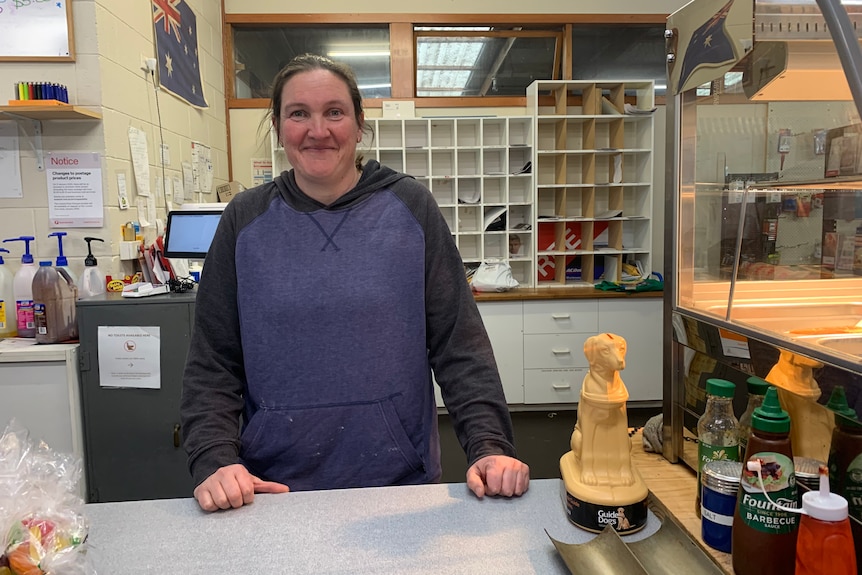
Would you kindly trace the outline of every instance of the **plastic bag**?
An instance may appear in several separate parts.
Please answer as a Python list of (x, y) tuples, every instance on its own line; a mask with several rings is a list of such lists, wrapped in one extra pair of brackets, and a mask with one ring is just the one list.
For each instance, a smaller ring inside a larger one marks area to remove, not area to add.
[(519, 286), (519, 283), (513, 276), (511, 268), (508, 263), (501, 261), (483, 261), (472, 277), (472, 289), (478, 292), (503, 292)]
[(86, 559), (87, 523), (81, 511), (84, 502), (77, 495), (76, 487), (81, 475), (81, 461), (72, 455), (55, 452), (43, 442), (35, 443), (30, 440), (28, 432), (13, 420), (0, 437), (0, 575), (91, 575), (94, 571)]

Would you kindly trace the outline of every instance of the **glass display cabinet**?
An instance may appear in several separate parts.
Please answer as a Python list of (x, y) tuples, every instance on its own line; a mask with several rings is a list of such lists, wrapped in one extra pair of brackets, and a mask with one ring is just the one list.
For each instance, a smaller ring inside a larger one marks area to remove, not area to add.
[(666, 34), (668, 68), (666, 233), (664, 456), (697, 466), (696, 422), (704, 408), (706, 378), (719, 377), (736, 382), (735, 412), (738, 417), (747, 406), (746, 380), (754, 374), (779, 387), (782, 403), (794, 418), (795, 455), (826, 463), (836, 415), (824, 407), (835, 389), (842, 387), (850, 407), (862, 416), (862, 129), (858, 109), (862, 53), (855, 30), (862, 21), (862, 3), (720, 0), (695, 0), (669, 17)]

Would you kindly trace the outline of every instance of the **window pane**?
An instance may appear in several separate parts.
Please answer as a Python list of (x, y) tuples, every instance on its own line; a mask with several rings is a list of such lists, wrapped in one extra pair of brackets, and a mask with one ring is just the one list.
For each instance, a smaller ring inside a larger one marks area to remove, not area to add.
[(656, 81), (656, 94), (665, 94), (666, 84), (664, 25), (631, 25), (623, 26), (603, 25), (573, 26), (573, 80), (631, 80), (650, 79)]
[(456, 36), (417, 36), (417, 69), (416, 88), (418, 97), (449, 96), (524, 96), (527, 87), (534, 79), (552, 79), (556, 37), (513, 37)]
[(236, 66), (235, 91), (237, 98), (269, 98), (271, 83), (277, 72), (295, 56), (305, 53), (313, 53), (327, 56), (350, 66), (355, 73), (363, 98), (388, 98), (391, 94), (391, 84), (389, 50), (389, 29), (388, 24), (374, 26), (365, 25), (361, 27), (343, 26), (336, 27), (292, 26), (266, 27), (234, 27), (234, 44)]

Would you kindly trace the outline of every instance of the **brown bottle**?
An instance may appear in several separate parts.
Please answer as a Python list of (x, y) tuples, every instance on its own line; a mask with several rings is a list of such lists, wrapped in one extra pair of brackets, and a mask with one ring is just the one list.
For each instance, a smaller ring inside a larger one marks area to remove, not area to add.
[(761, 488), (757, 478), (758, 473), (747, 470), (745, 463), (754, 459), (761, 462), (763, 484), (771, 499), (781, 505), (794, 508), (798, 506), (797, 490), (789, 435), (790, 431), (790, 416), (781, 408), (775, 387), (770, 387), (761, 406), (756, 409), (752, 417), (751, 431), (748, 439), (732, 529), (732, 561), (735, 575), (786, 575), (794, 573), (799, 515), (779, 510), (768, 501)]
[(832, 491), (844, 497), (848, 501), (852, 532), (855, 543), (857, 565), (862, 572), (862, 519), (862, 424), (857, 417), (856, 411), (849, 407), (843, 386), (835, 386), (826, 407), (835, 412), (835, 427), (833, 432), (828, 465)]

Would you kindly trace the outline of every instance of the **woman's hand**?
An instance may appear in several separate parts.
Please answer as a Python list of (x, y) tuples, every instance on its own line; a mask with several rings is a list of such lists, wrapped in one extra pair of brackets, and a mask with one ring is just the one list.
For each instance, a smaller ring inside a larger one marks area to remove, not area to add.
[(237, 508), (253, 502), (255, 493), (284, 493), (289, 492), (289, 486), (274, 482), (264, 481), (253, 475), (242, 464), (233, 464), (219, 469), (211, 475), (195, 488), (194, 495), (200, 506), (205, 511), (215, 511), (221, 509)]
[(481, 498), (485, 495), (500, 495), (508, 497), (519, 496), (527, 491), (529, 484), (529, 466), (517, 459), (502, 455), (491, 455), (479, 459), (469, 468), (466, 474), (467, 485), (477, 497)]

